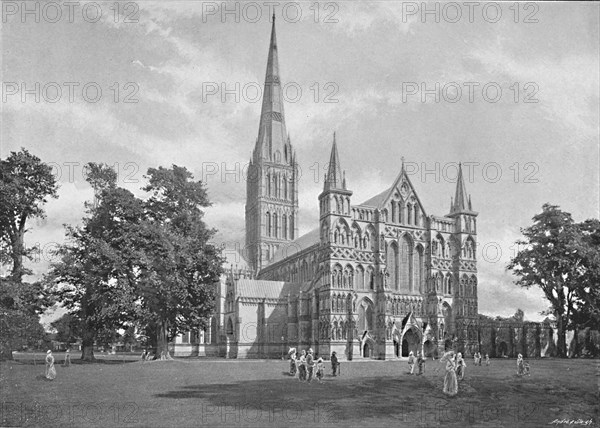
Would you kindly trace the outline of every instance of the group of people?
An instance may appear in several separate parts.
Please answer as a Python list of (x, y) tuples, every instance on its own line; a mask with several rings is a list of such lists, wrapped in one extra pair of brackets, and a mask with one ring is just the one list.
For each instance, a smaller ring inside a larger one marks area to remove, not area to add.
[[(466, 363), (461, 352), (456, 353), (453, 351), (449, 351), (444, 354), (440, 361), (441, 362), (446, 364), (445, 369), (445, 373), (443, 389), (444, 395), (453, 396), (458, 393), (458, 380), (463, 380), (465, 375), (466, 367)], [(474, 357), (476, 365), (481, 365), (481, 353), (476, 353)], [(489, 357), (486, 353), (486, 365), (489, 365)]]
[(453, 350), (445, 353), (440, 362), (446, 364), (445, 369), (445, 374), (443, 386), (443, 393), (449, 396), (455, 396), (458, 392), (458, 376), (460, 376), (463, 380), (466, 366), (461, 353), (455, 354)]
[[(476, 352), (473, 356), (474, 360), (474, 365), (477, 365), (481, 366), (482, 364), (482, 360), (483, 360), (482, 356), (480, 352)], [(485, 356), (485, 360), (486, 366), (489, 366), (490, 363), (489, 354), (486, 354)]]
[(148, 361), (153, 359), (154, 357), (154, 356), (151, 352), (146, 349), (144, 349), (141, 355), (141, 360), (144, 361)]
[[(46, 366), (45, 375), (46, 379), (50, 380), (54, 380), (56, 377), (55, 359), (53, 355), (51, 350), (48, 350), (46, 354), (45, 361), (45, 368)], [(66, 350), (65, 354), (65, 358), (63, 364), (64, 367), (71, 367), (70, 351)]]
[(414, 370), (415, 364), (415, 362), (418, 368), (418, 371), (417, 375), (421, 375), (424, 373), (425, 365), (425, 359), (422, 355), (421, 352), (417, 352), (417, 357), (415, 358), (414, 354), (411, 350), (408, 358), (409, 372), (411, 375), (414, 374)]
[[(315, 360), (314, 350), (311, 348), (307, 351), (303, 349), (298, 357), (296, 348), (290, 348), (288, 355), (290, 359), (290, 375), (298, 378), (299, 381), (311, 382), (315, 377), (320, 383), (324, 376), (325, 366), (324, 359), (320, 357)], [(336, 376), (339, 369), (339, 361), (338, 363), (336, 352), (334, 351), (331, 356), (331, 363), (333, 376)]]

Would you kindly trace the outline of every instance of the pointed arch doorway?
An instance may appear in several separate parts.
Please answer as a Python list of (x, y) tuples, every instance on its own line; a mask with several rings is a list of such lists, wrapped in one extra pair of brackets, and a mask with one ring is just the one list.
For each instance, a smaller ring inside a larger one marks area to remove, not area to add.
[(408, 357), (411, 351), (415, 356), (420, 350), (421, 340), (421, 336), (419, 330), (413, 326), (406, 331), (402, 337), (401, 344), (401, 357)]
[(398, 358), (401, 357), (401, 342), (402, 344), (400, 331), (398, 329), (394, 328), (392, 335), (394, 351), (394, 355)]
[(361, 338), (361, 356), (364, 358), (373, 358), (375, 355), (375, 343), (373, 339), (366, 331)]

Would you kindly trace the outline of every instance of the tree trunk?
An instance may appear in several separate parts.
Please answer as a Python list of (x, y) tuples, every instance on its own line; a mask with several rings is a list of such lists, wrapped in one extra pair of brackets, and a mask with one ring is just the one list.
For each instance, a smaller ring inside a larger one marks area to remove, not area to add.
[(1, 342), (0, 340), (0, 361), (2, 361), (13, 360), (13, 356), (12, 349), (10, 342), (2, 340)]
[(579, 357), (580, 355), (580, 349), (578, 335), (578, 329), (576, 325), (574, 328), (574, 336), (572, 341), (571, 344), (570, 351), (571, 349), (570, 356), (572, 358)]
[(564, 315), (556, 315), (557, 321), (557, 356), (561, 358), (567, 358), (566, 345), (566, 333)]
[(94, 346), (95, 336), (94, 332), (90, 331), (84, 331), (82, 335), (82, 354), (81, 359), (85, 361), (94, 361), (95, 359), (93, 347)]
[(18, 231), (12, 242), (12, 249), (11, 256), (13, 263), (13, 268), (11, 274), (11, 278), (15, 281), (20, 283), (23, 275), (23, 262), (24, 232)]
[(167, 321), (162, 321), (157, 327), (157, 351), (154, 359), (167, 360), (171, 360), (174, 359), (170, 356), (168, 348), (168, 325)]

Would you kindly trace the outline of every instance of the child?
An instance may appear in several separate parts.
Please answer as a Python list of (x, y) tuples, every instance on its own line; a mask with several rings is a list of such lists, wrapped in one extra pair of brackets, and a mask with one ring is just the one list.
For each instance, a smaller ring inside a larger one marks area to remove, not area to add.
[(412, 351), (410, 351), (408, 359), (409, 371), (410, 375), (414, 374), (415, 357)]
[(316, 369), (316, 377), (320, 383), (324, 375), (324, 363), (322, 358), (320, 358), (317, 360)]
[(339, 364), (337, 357), (337, 355), (335, 351), (333, 351), (331, 357), (331, 365), (334, 378), (337, 375)]
[(486, 366), (489, 366), (490, 365), (490, 361), (489, 354), (486, 354), (485, 356)]
[(421, 352), (418, 352), (417, 356), (418, 374), (418, 375), (422, 375), (424, 373), (425, 359), (422, 355)]

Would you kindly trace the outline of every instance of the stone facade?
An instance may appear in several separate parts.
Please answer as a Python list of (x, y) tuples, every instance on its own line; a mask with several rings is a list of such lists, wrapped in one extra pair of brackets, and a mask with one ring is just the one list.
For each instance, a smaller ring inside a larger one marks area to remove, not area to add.
[(478, 314), (477, 237), (477, 215), (467, 194), (460, 163), (455, 191), (448, 214), (441, 216), (428, 214), (404, 168), (404, 160), (399, 163), (400, 173), (388, 189), (361, 203), (355, 203), (341, 166), (335, 133), (333, 138), (327, 173), (319, 200), (319, 223), (315, 229), (298, 238), (298, 162), (286, 130), (278, 62), (275, 26), (273, 21), (258, 136), (250, 163), (247, 185), (245, 251), (235, 251), (229, 268), (217, 286), (219, 295), (216, 313), (207, 332), (186, 344), (181, 336), (174, 343), (176, 355), (209, 355), (239, 358), (282, 357), (289, 347), (312, 348), (320, 355), (329, 355), (335, 350), (341, 359), (366, 358), (386, 359), (406, 357), (410, 351), (421, 351), (427, 356), (436, 356), (451, 348), (469, 355), (478, 351), (494, 356), (544, 356), (553, 353), (552, 328), (544, 324), (480, 323)]

